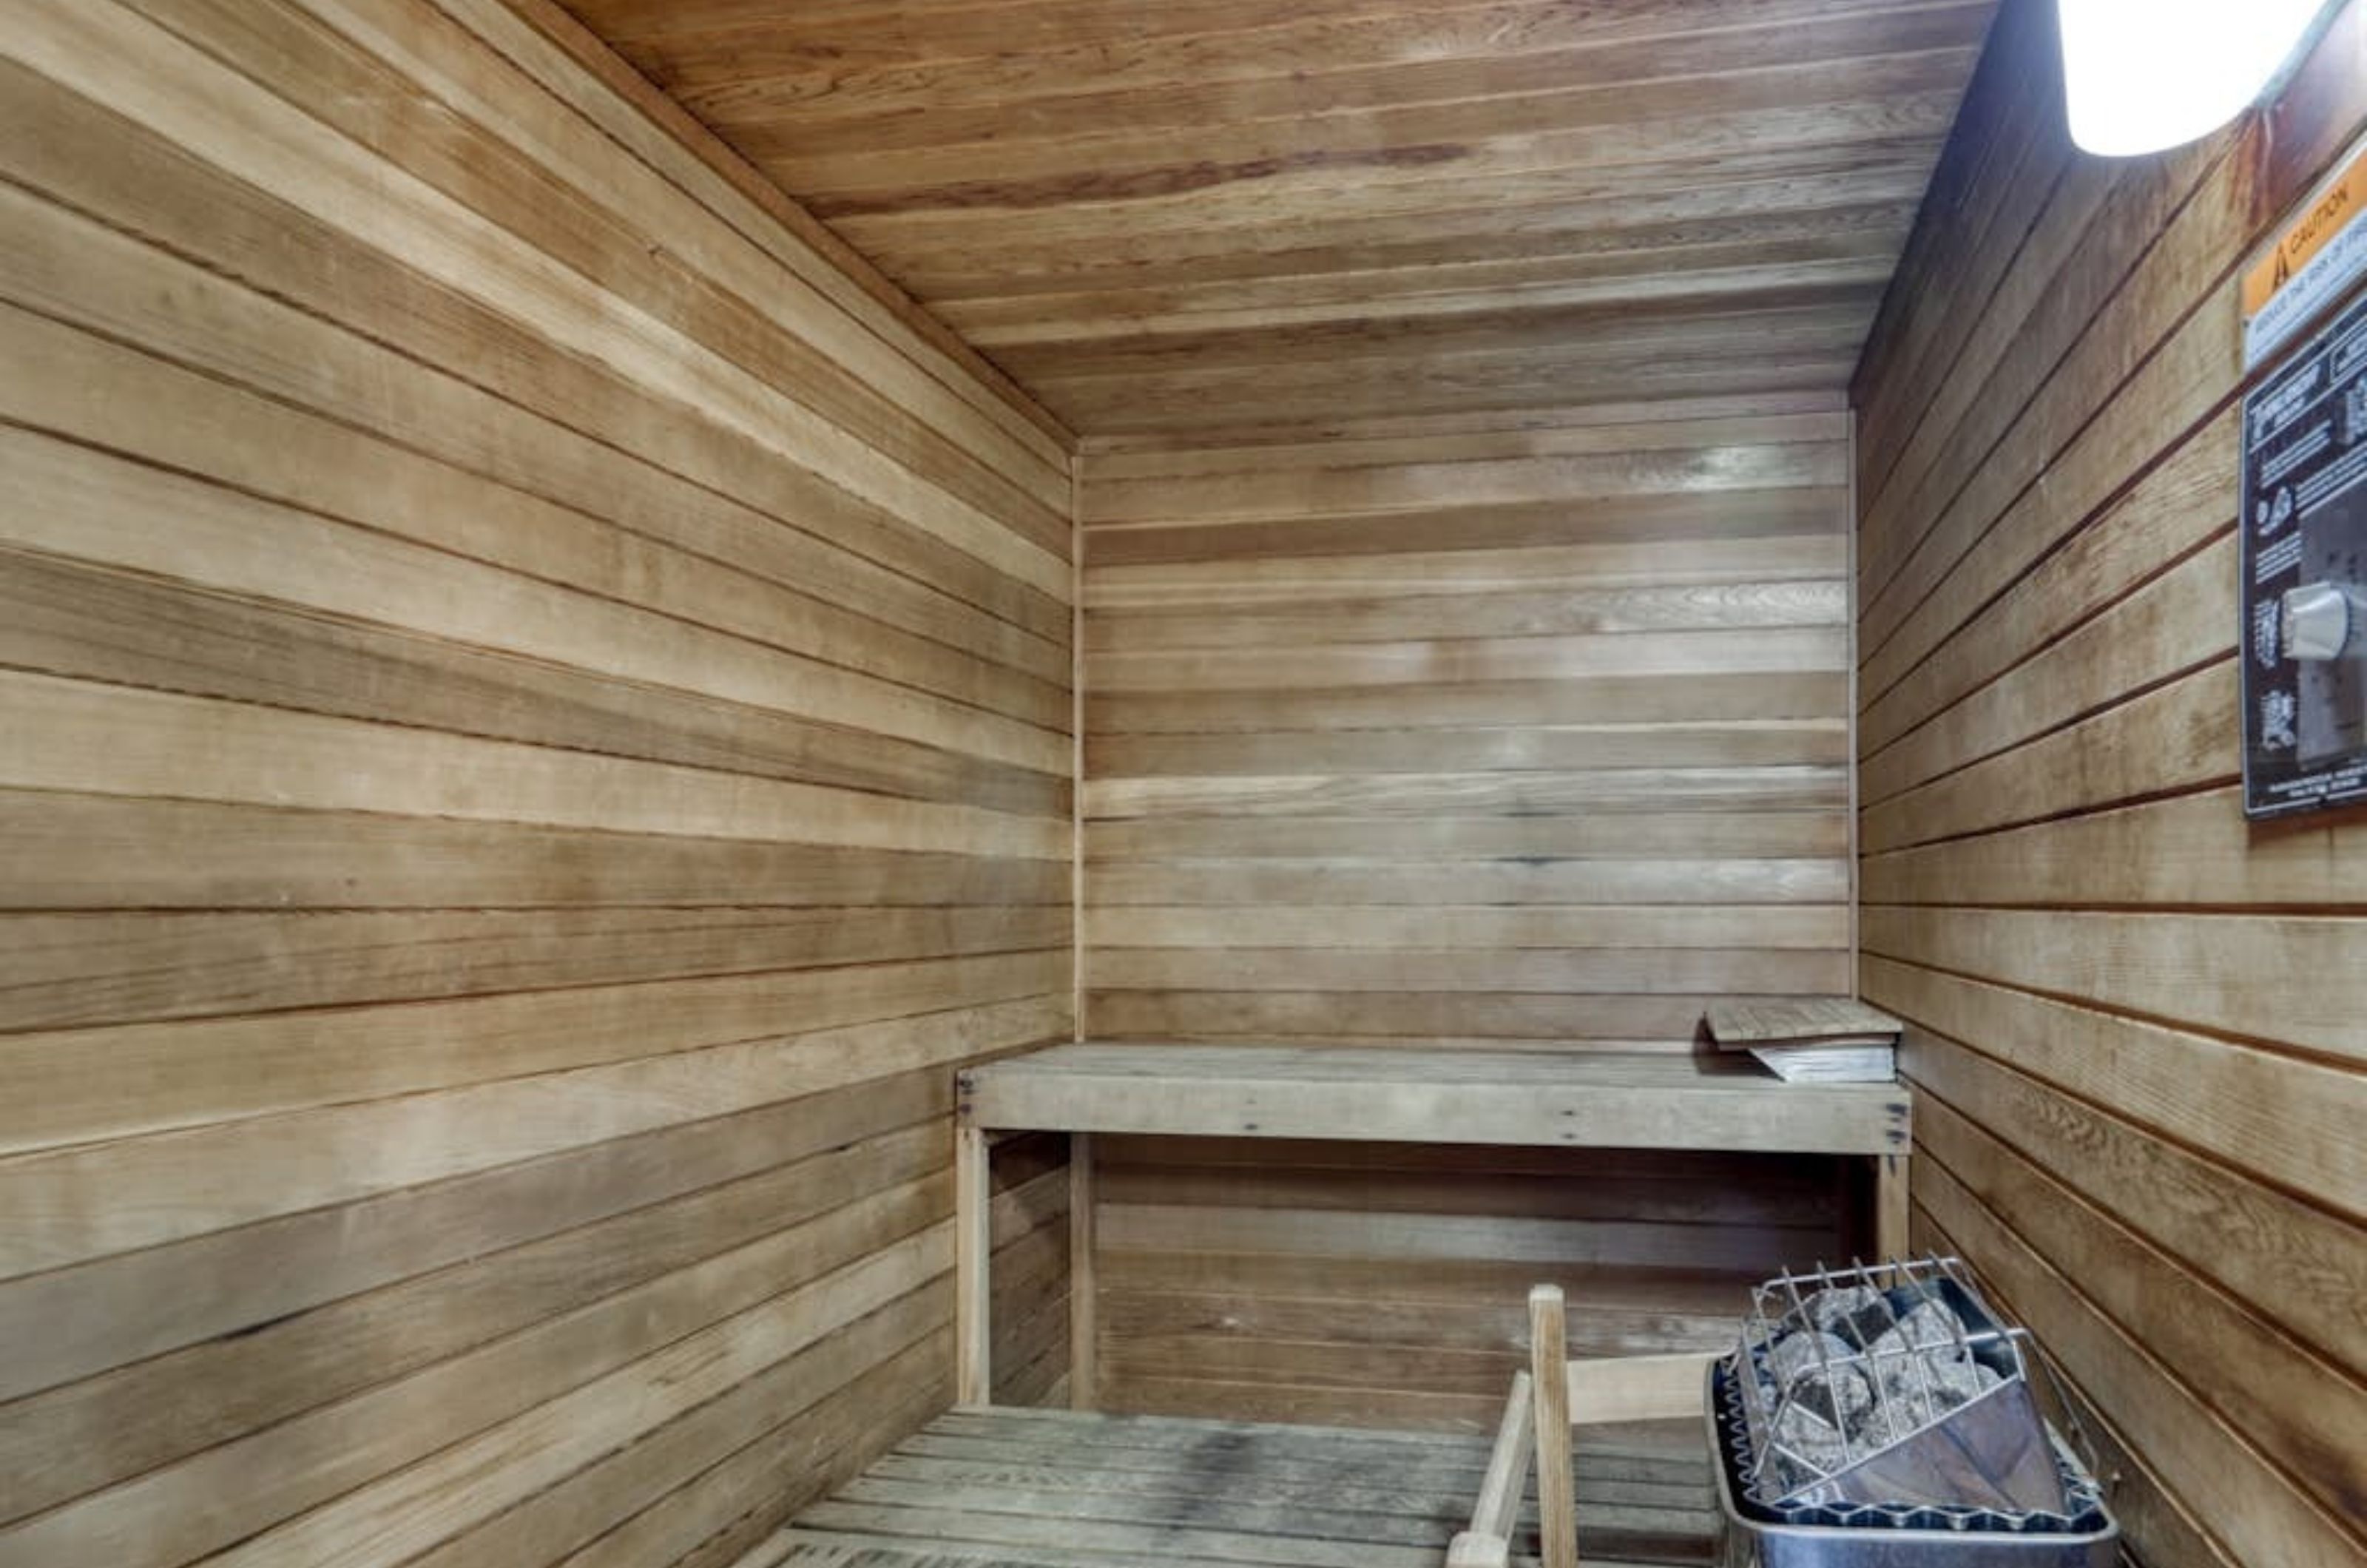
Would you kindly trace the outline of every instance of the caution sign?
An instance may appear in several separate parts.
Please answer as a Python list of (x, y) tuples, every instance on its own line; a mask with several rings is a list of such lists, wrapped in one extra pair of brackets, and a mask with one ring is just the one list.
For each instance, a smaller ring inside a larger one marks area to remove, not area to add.
[(2333, 175), (2316, 189), (2262, 254), (2248, 267), (2241, 281), (2244, 362), (2247, 372), (2261, 365), (2324, 309), (2345, 294), (2367, 271), (2367, 140), (2353, 146)]

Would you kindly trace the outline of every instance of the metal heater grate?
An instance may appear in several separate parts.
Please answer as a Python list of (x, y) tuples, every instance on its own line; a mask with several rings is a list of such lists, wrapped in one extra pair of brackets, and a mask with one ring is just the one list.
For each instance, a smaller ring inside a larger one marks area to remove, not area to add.
[[(1728, 1532), (1753, 1540), (1760, 1563), (1981, 1562), (2084, 1565), (2110, 1562), (2115, 1531), (2092, 1480), (2048, 1430), (2035, 1403), (2026, 1331), (2003, 1324), (1976, 1292), (1957, 1259), (1934, 1258), (1778, 1278), (1757, 1288), (1735, 1352), (1713, 1368), (1709, 1416), (1727, 1496)], [(1917, 1555), (1897, 1556), (1913, 1541)]]

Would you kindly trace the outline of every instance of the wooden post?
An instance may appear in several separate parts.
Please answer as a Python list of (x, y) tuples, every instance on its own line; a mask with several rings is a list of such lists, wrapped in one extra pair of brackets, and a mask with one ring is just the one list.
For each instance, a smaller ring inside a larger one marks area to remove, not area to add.
[(991, 1195), (987, 1136), (964, 1115), (957, 1126), (956, 1167), (957, 1321), (957, 1403), (985, 1406), (991, 1403), (990, 1262), (991, 1243)]
[(1450, 1541), (1447, 1568), (1507, 1568), (1511, 1537), (1516, 1525), (1535, 1444), (1535, 1403), (1530, 1372), (1521, 1371), (1514, 1376), (1467, 1530), (1459, 1533)]
[(1445, 1568), (1509, 1568), (1509, 1542), (1503, 1538), (1467, 1531), (1459, 1533), (1450, 1540)]
[(1886, 1260), (1906, 1258), (1909, 1246), (1909, 1155), (1900, 1153), (1876, 1156), (1875, 1239), (1876, 1252)]
[(1578, 1568), (1576, 1506), (1573, 1470), (1564, 1295), (1557, 1286), (1537, 1285), (1529, 1295), (1533, 1390), (1536, 1404), (1535, 1418), (1543, 1568)]
[(1095, 1141), (1091, 1134), (1074, 1133), (1070, 1138), (1070, 1405), (1074, 1410), (1091, 1410), (1098, 1407), (1097, 1373), (1097, 1287), (1095, 1269)]

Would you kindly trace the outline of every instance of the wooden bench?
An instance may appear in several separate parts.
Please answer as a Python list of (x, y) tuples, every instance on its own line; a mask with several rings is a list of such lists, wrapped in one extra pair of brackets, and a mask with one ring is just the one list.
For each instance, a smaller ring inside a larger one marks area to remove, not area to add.
[(1002, 1059), (960, 1075), (957, 1127), (957, 1396), (966, 1405), (989, 1404), (989, 1135), (1001, 1131), (1061, 1131), (1071, 1134), (1071, 1404), (1087, 1409), (1095, 1404), (1093, 1290), (1093, 1134), (1125, 1134), (1520, 1145), (1813, 1153), (1873, 1157), (1877, 1167), (1876, 1246), (1885, 1256), (1904, 1251), (1910, 1103), (1904, 1085), (1786, 1085), (1745, 1060), (1673, 1054), (1572, 1054), (1081, 1042)]

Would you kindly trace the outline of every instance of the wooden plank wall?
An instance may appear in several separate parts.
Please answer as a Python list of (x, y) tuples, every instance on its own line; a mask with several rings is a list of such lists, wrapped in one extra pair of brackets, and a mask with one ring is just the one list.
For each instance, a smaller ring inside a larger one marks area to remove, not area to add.
[[(21, 0), (0, 25), (0, 1562), (40, 1564), (701, 1565), (727, 1562), (801, 1501), (947, 1403), (951, 1381), (951, 1067), (1071, 1032), (1070, 474), (1064, 439), (794, 232), (795, 213), (650, 117), (554, 13), (471, 0)], [(1009, 1396), (1043, 1395), (1061, 1374), (1064, 1180), (1040, 1150), (1014, 1149), (998, 1206), (1006, 1281), (1044, 1305), (1009, 1313)]]
[[(1091, 1036), (1559, 1048), (1685, 1048), (1704, 997), (1841, 990), (1849, 984), (1845, 417), (1829, 399), (1772, 405), (1625, 407), (1506, 421), (1365, 424), (1222, 448), (1089, 442), (1079, 477), (1086, 556), (1083, 980)], [(1835, 1255), (1839, 1208), (1829, 1163), (1331, 1147), (1199, 1147), (1108, 1140), (1102, 1348), (1107, 1397), (1128, 1408), (1392, 1424), (1488, 1424), (1516, 1361), (1528, 1283), (1562, 1279), (1585, 1332), (1621, 1348), (1716, 1344), (1735, 1270)]]
[(1977, 53), (1996, 0), (568, 0), (588, 24), (1088, 434), (1203, 433), (1222, 425), (1839, 387), (1845, 382)]
[(2240, 813), (2236, 609), (2238, 370), (2232, 269), (2367, 118), (2367, 15), (2352, 6), (2277, 107), (2189, 149), (2121, 163), (2075, 154), (2059, 128), (2050, 6), (2009, 4), (1859, 380), (1863, 991), (1913, 1022), (1906, 1065), (1919, 1088), (1913, 1222), (1919, 1244), (1965, 1251), (2056, 1356), (2123, 1483), (2118, 1505), (2135, 1545), (2153, 1566), (2354, 1564), (2367, 1556), (2367, 814), (2248, 829)]

